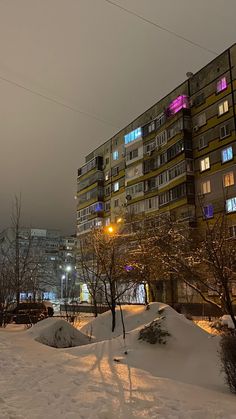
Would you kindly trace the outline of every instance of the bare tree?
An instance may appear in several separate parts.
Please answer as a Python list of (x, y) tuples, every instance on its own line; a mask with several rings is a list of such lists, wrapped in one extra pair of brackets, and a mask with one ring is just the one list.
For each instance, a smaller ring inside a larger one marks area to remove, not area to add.
[(112, 317), (112, 331), (114, 331), (116, 324), (116, 305), (121, 303), (121, 299), (127, 291), (134, 287), (134, 283), (132, 277), (126, 267), (129, 260), (128, 254), (129, 248), (128, 242), (130, 237), (117, 230), (109, 232), (109, 229), (99, 228), (101, 229), (94, 229), (90, 234), (90, 242), (89, 253), (91, 257), (90, 262), (88, 256), (86, 264), (84, 259), (84, 271), (87, 271), (86, 275), (95, 280), (96, 287), (98, 286), (103, 295), (105, 301), (111, 311)]
[(102, 297), (103, 291), (102, 283), (101, 279), (102, 273), (102, 268), (100, 263), (95, 252), (95, 245), (96, 235), (92, 232), (83, 237), (79, 239), (78, 244), (79, 244), (79, 248), (78, 265), (79, 271), (83, 280), (86, 284), (94, 307), (94, 316), (97, 317), (98, 313), (98, 299)]
[(235, 326), (236, 322), (234, 317), (233, 306), (232, 286), (236, 280), (236, 241), (230, 237), (229, 227), (227, 218), (224, 214), (220, 214), (215, 220), (206, 220), (204, 225), (201, 229), (191, 228), (188, 224), (170, 220), (155, 231), (155, 245), (157, 253), (162, 262), (163, 270), (167, 275), (173, 275), (186, 284), (199, 294), (204, 301), (220, 308), (222, 312), (230, 315)]

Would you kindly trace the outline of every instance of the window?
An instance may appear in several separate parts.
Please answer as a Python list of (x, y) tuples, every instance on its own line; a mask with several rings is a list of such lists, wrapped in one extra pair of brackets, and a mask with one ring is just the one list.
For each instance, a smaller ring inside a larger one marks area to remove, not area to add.
[(115, 150), (113, 153), (113, 160), (118, 160), (119, 158), (119, 154), (118, 150)]
[(169, 202), (169, 191), (165, 191), (167, 192), (163, 192), (160, 196), (159, 194), (159, 206), (161, 206)]
[(132, 160), (133, 160), (133, 159), (138, 157), (138, 148), (136, 149), (131, 151), (127, 153), (126, 159), (127, 161)]
[(109, 186), (105, 188), (105, 196), (111, 195), (110, 194), (110, 186)]
[(211, 204), (209, 204), (203, 207), (203, 209), (204, 217), (208, 219), (209, 218), (213, 218), (214, 211), (213, 209), (213, 205)]
[(117, 191), (119, 190), (119, 182), (115, 182), (113, 185), (113, 189), (115, 193)]
[(227, 82), (226, 77), (224, 77), (219, 80), (217, 82), (216, 92), (219, 93), (224, 90), (227, 89)]
[(141, 131), (141, 127), (138, 128), (125, 135), (124, 138), (125, 144), (130, 144), (128, 143), (132, 142), (141, 137), (142, 133)]
[(222, 139), (230, 135), (230, 132), (229, 125), (227, 124), (220, 127), (220, 139)]
[(162, 132), (158, 135), (156, 137), (156, 143), (157, 147), (159, 147), (165, 144), (166, 144), (167, 140), (167, 131), (164, 131)]
[(232, 147), (227, 147), (226, 149), (222, 150), (222, 163), (224, 163), (228, 161), (233, 159), (233, 151)]
[(105, 203), (105, 211), (109, 211), (110, 209), (110, 201), (106, 202)]
[(167, 161), (167, 153), (166, 152), (160, 155), (160, 163), (161, 165), (166, 163)]
[(224, 174), (223, 179), (223, 181), (224, 187), (228, 187), (234, 185), (234, 173), (232, 172), (231, 172)]
[(151, 210), (157, 209), (158, 207), (158, 198), (157, 196), (155, 197), (150, 198), (146, 200), (145, 201), (145, 209), (146, 211)]
[(206, 194), (211, 192), (211, 187), (210, 180), (208, 180), (206, 181), (201, 183), (201, 192), (202, 194)]
[(229, 109), (228, 100), (225, 101), (220, 104), (219, 104), (218, 108), (218, 112), (219, 116), (223, 115), (224, 113), (228, 112)]
[(109, 180), (109, 171), (105, 173), (105, 181)]
[(236, 225), (232, 225), (234, 226), (229, 227), (229, 233), (230, 237), (236, 237)]
[(169, 173), (170, 172), (166, 171), (162, 173), (158, 176), (158, 183), (160, 186), (168, 182), (169, 178)]
[(204, 159), (200, 160), (200, 171), (202, 172), (209, 169), (210, 167), (210, 161), (209, 157), (205, 157)]
[(109, 158), (108, 156), (105, 160), (105, 165), (108, 165), (109, 163)]
[(199, 95), (195, 97), (194, 104), (195, 106), (199, 106), (205, 102), (205, 97), (204, 93), (203, 93), (199, 94)]
[(112, 176), (117, 176), (119, 173), (119, 166), (115, 166), (117, 167), (113, 167), (112, 170)]
[(148, 132), (150, 133), (154, 131), (155, 129), (155, 121), (152, 121), (148, 126)]
[(236, 197), (228, 199), (226, 201), (226, 212), (228, 213), (235, 212), (236, 210)]
[(114, 202), (114, 206), (115, 208), (119, 207), (119, 199), (115, 199)]
[(199, 147), (198, 145), (199, 150), (204, 148), (208, 146), (208, 144), (207, 140), (205, 136), (203, 136), (199, 138)]
[(145, 145), (144, 146), (144, 153), (149, 153), (155, 149), (156, 145), (155, 141), (153, 141)]
[(201, 127), (206, 124), (206, 115), (207, 114), (203, 113), (199, 115), (198, 116), (196, 120), (196, 124), (200, 127)]

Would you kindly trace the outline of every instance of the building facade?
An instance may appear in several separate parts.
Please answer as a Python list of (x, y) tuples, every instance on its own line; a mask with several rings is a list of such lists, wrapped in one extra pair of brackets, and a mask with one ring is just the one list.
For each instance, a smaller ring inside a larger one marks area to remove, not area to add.
[(236, 84), (236, 43), (195, 74), (187, 73), (189, 78), (115, 135), (88, 155), (83, 166), (78, 169), (77, 188), (77, 234), (78, 238), (95, 226), (109, 225), (124, 213), (129, 213), (141, 218), (156, 214), (167, 214), (179, 219), (184, 219), (199, 225), (223, 211), (227, 214), (231, 235), (236, 237)]

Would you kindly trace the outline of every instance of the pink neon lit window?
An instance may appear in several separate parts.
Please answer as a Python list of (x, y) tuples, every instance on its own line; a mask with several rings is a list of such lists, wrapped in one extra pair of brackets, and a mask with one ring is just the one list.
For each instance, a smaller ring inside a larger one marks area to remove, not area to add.
[(227, 82), (226, 77), (224, 77), (218, 81), (217, 84), (217, 93), (218, 93), (226, 89), (227, 89)]
[(189, 100), (188, 96), (185, 95), (181, 95), (179, 96), (171, 102), (168, 108), (168, 113), (171, 114), (175, 114), (179, 111), (184, 108), (189, 108)]

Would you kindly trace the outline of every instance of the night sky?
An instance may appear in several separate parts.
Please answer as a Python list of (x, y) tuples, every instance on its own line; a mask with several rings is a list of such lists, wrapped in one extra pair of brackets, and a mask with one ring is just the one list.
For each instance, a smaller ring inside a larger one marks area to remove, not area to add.
[[(164, 0), (113, 0), (119, 5), (135, 14), (129, 13), (104, 0), (0, 0), (0, 137), (1, 141), (0, 158), (0, 230), (9, 225), (12, 200), (15, 194), (22, 194), (23, 225), (39, 228), (60, 228), (66, 235), (75, 232), (75, 200), (77, 168), (84, 162), (85, 155), (102, 143), (184, 80), (188, 71), (195, 72), (236, 41), (235, 19), (236, 0)], [(133, 14), (138, 15), (179, 35), (164, 31)], [(179, 37), (188, 38), (192, 43)]]

